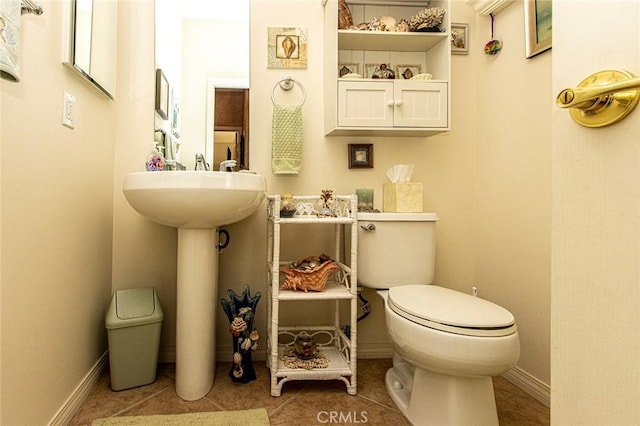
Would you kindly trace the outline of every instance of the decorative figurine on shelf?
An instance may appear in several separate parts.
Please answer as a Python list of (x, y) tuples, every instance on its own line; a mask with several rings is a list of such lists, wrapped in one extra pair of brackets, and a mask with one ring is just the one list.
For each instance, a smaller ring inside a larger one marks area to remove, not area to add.
[(305, 360), (310, 359), (317, 355), (318, 351), (318, 346), (313, 337), (306, 332), (302, 331), (296, 338), (294, 342), (294, 351), (298, 357)]
[(388, 68), (388, 64), (383, 63), (378, 67), (377, 67), (373, 74), (371, 78), (374, 79), (395, 79), (396, 77), (394, 72)]
[(292, 194), (281, 194), (281, 200), (280, 217), (292, 217), (296, 212), (296, 207), (294, 203)]
[(225, 313), (230, 323), (229, 330), (233, 339), (233, 363), (229, 373), (230, 378), (234, 382), (246, 383), (256, 379), (256, 374), (252, 362), (252, 352), (258, 348), (258, 344), (259, 336), (258, 331), (253, 328), (256, 307), (261, 297), (260, 292), (256, 293), (254, 297), (250, 297), (250, 293), (249, 286), (245, 284), (242, 295), (238, 296), (233, 290), (228, 289), (229, 300), (221, 299), (220, 302)]
[(338, 9), (338, 29), (347, 29), (353, 26), (353, 21), (352, 17), (351, 12), (345, 0), (339, 0)]
[(333, 189), (325, 189), (321, 191), (322, 206), (319, 210), (318, 215), (320, 217), (334, 217), (336, 216), (331, 207), (333, 200)]

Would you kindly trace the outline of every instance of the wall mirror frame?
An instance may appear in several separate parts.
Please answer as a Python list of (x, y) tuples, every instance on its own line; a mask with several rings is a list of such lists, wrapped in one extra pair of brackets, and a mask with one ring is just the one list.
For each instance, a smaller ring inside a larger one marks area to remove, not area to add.
[[(249, 68), (249, 0), (235, 0), (223, 6), (210, 0), (155, 0), (155, 67), (164, 70), (170, 89), (170, 103), (168, 119), (164, 119), (158, 112), (154, 114), (155, 131), (166, 135), (163, 142), (167, 153), (188, 170), (194, 170), (196, 154), (203, 154), (211, 170), (219, 170), (219, 162), (230, 157), (237, 161), (233, 171), (249, 168), (249, 122), (248, 118)], [(171, 148), (180, 147), (174, 157)], [(228, 96), (220, 103), (220, 93)], [(235, 96), (229, 97), (229, 91)]]
[(63, 17), (62, 62), (65, 65), (111, 99), (115, 99), (116, 89), (117, 35), (117, 1), (109, 0), (63, 0)]

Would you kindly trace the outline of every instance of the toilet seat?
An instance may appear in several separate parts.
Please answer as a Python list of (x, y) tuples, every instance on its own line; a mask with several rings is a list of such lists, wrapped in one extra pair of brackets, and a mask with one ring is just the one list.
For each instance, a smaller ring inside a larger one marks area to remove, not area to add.
[(453, 290), (434, 285), (408, 285), (389, 288), (388, 299), (389, 307), (397, 314), (409, 320), (427, 327), (447, 332), (469, 336), (490, 337), (506, 336), (515, 333), (517, 329), (513, 315), (506, 309), (489, 301)]

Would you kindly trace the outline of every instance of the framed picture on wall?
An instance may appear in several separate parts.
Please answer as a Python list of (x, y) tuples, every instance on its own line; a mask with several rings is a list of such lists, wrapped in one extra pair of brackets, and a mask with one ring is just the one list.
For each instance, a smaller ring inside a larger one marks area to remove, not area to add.
[(169, 85), (167, 80), (164, 74), (161, 69), (156, 69), (156, 85), (155, 108), (156, 112), (164, 119), (168, 119), (169, 103)]
[(348, 144), (349, 156), (349, 169), (354, 168), (373, 168), (373, 144)]
[(531, 58), (551, 48), (552, 44), (552, 0), (524, 0), (525, 36), (525, 40), (526, 58)]
[(294, 68), (307, 69), (307, 48), (308, 32), (307, 28), (293, 27), (268, 27), (267, 42), (267, 68), (271, 69), (276, 68)]
[(469, 50), (469, 24), (463, 23), (451, 23), (451, 54), (468, 54)]

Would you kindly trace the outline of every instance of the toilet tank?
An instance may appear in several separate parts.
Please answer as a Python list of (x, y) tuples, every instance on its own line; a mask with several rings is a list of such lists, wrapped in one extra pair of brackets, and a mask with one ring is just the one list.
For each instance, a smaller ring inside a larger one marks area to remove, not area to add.
[(434, 278), (435, 266), (435, 227), (438, 216), (434, 213), (358, 213), (358, 284), (368, 288), (384, 289), (396, 286), (416, 284), (431, 284)]

